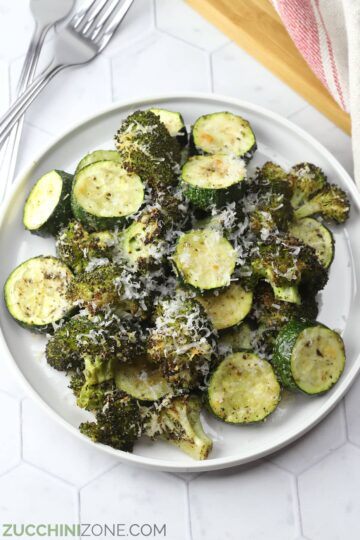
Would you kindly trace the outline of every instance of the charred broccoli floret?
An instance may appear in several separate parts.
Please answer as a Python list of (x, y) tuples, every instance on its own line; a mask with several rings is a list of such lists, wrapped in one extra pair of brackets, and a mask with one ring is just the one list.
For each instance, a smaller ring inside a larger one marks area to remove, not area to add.
[(111, 264), (99, 267), (94, 270), (76, 275), (70, 283), (67, 293), (67, 298), (72, 304), (84, 307), (92, 314), (106, 310), (110, 307), (120, 312), (124, 312), (132, 315), (143, 316), (142, 310), (137, 300), (128, 296), (125, 290), (126, 286), (124, 273), (122, 268), (115, 264)]
[(76, 398), (78, 398), (83, 387), (85, 383), (85, 377), (83, 372), (79, 369), (76, 370), (69, 373), (70, 377), (70, 382), (69, 387), (72, 391)]
[(267, 161), (257, 172), (257, 176), (262, 178), (263, 181), (276, 182), (283, 182), (288, 183), (288, 176), (284, 169), (279, 165), (273, 162)]
[(92, 261), (110, 262), (108, 260), (111, 256), (114, 244), (114, 238), (112, 233), (108, 231), (103, 231), (89, 234), (84, 228), (80, 222), (72, 219), (65, 228), (61, 230), (56, 239), (56, 248), (59, 258), (72, 269), (75, 273), (79, 273), (85, 271)]
[(92, 313), (96, 313), (97, 311), (110, 305), (117, 305), (119, 302), (118, 290), (116, 284), (116, 279), (119, 275), (119, 271), (116, 265), (110, 264), (96, 269), (90, 272), (85, 272), (77, 275), (71, 282), (67, 292), (67, 296), (70, 302), (81, 307), (85, 307)]
[(158, 438), (163, 439), (176, 446), (194, 459), (203, 460), (207, 458), (212, 448), (213, 442), (205, 433), (200, 420), (201, 404), (201, 399), (197, 396), (180, 396), (170, 399), (166, 399), (160, 406), (142, 410), (144, 421), (144, 432), (150, 437), (154, 439)]
[(142, 430), (142, 421), (138, 404), (136, 400), (120, 392), (116, 392), (109, 395), (106, 399), (103, 408), (96, 413), (96, 422), (87, 422), (80, 424), (79, 428), (82, 434), (86, 435), (95, 442), (108, 445), (120, 450), (132, 452), (135, 441), (141, 436)]
[(148, 355), (151, 360), (161, 365), (164, 377), (177, 388), (189, 388), (200, 385), (209, 373), (212, 357), (215, 351), (215, 346), (213, 330), (209, 321), (202, 307), (194, 300), (186, 297), (179, 291), (174, 298), (163, 300), (157, 307), (155, 314), (155, 326), (150, 331), (148, 343)]
[(91, 385), (86, 382), (84, 382), (77, 394), (74, 392), (77, 398), (77, 405), (82, 408), (90, 411), (94, 411), (101, 410), (104, 406), (109, 397), (113, 395), (117, 390), (113, 379), (110, 379), (98, 384)]
[(304, 162), (306, 163), (300, 163), (292, 167), (289, 172), (289, 178), (293, 187), (293, 194), (291, 200), (292, 206), (296, 209), (309, 200), (316, 193), (324, 188), (327, 183), (326, 177), (323, 171), (318, 167), (310, 163)]
[(270, 285), (264, 282), (258, 284), (255, 290), (253, 308), (250, 317), (259, 325), (263, 325), (268, 328), (278, 331), (282, 326), (291, 320), (295, 319), (316, 320), (318, 312), (318, 308), (316, 300), (312, 295), (304, 296), (301, 300), (301, 304), (296, 304), (287, 302), (277, 301)]
[(316, 214), (321, 215), (325, 220), (334, 221), (338, 223), (343, 223), (349, 218), (350, 204), (349, 199), (344, 191), (336, 185), (328, 184), (307, 201), (295, 211), (295, 217), (299, 219)]
[[(277, 171), (278, 166), (272, 163), (268, 163), (258, 172), (256, 178), (249, 183), (247, 197), (247, 201), (250, 229), (263, 240), (267, 240), (270, 234), (278, 230), (282, 231), (286, 231), (289, 223), (293, 218), (293, 211), (290, 202), (292, 191), (291, 184), (282, 178), (282, 173)], [(269, 166), (267, 168), (272, 170), (266, 172), (266, 165)]]
[(134, 172), (139, 175), (144, 182), (156, 191), (160, 186), (169, 185), (176, 183), (176, 176), (175, 172), (179, 165), (181, 159), (179, 146), (176, 141), (170, 135), (164, 124), (160, 120), (158, 116), (149, 111), (137, 111), (129, 116), (122, 124), (115, 136), (115, 141), (117, 149), (123, 159), (123, 165), (130, 172)]
[(107, 370), (116, 361), (126, 361), (136, 355), (142, 354), (144, 347), (144, 339), (141, 334), (141, 328), (133, 321), (120, 321), (116, 315), (112, 315), (106, 318), (97, 317), (92, 320), (84, 316), (77, 317), (70, 320), (57, 330), (49, 340), (46, 347), (46, 357), (49, 364), (56, 369), (61, 371), (84, 370), (88, 382), (94, 384), (111, 377), (106, 377)]
[(80, 352), (92, 354), (93, 350), (92, 346), (93, 342), (90, 336), (96, 329), (96, 325), (84, 316), (71, 319), (62, 326), (56, 330), (47, 342), (45, 354), (48, 364), (59, 371), (63, 371), (67, 372), (76, 368), (84, 369), (84, 360)]
[(285, 237), (278, 243), (274, 243), (266, 245), (260, 245), (252, 258), (251, 265), (253, 274), (250, 279), (258, 278), (259, 279), (263, 278), (270, 284), (273, 290), (275, 298), (282, 301), (300, 304), (301, 300), (300, 292), (303, 291), (315, 294), (324, 287), (328, 279), (327, 273), (317, 258), (315, 250), (309, 246), (305, 246), (296, 240), (290, 237)]

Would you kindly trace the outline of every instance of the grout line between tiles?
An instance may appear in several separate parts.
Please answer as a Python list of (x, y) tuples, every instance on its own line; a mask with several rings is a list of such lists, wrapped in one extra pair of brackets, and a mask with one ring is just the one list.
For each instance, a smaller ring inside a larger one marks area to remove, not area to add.
[(0, 477), (1, 478), (8, 475), (9, 474), (14, 470), (21, 466), (22, 465), (22, 461), (20, 458), (15, 465), (13, 465), (7, 469), (1, 472)]
[(213, 94), (215, 85), (214, 82), (214, 72), (213, 63), (213, 59), (211, 54), (208, 54), (208, 66), (210, 77), (210, 90)]
[(190, 495), (190, 483), (186, 482), (186, 496), (187, 510), (188, 526), (188, 530), (189, 540), (193, 540), (192, 522), (191, 515)]
[(64, 484), (74, 489), (75, 487), (77, 490), (77, 486), (62, 477), (55, 474), (30, 461), (23, 457), (22, 459), (22, 463), (26, 465), (39, 471), (45, 475), (49, 477), (55, 478)]
[(301, 535), (305, 538), (304, 536), (303, 525), (301, 507), (301, 503), (299, 489), (298, 477), (295, 475), (293, 476), (295, 485), (296, 500), (297, 510), (298, 520), (298, 524), (300, 532)]
[(347, 410), (346, 401), (345, 397), (341, 400), (342, 408), (341, 406), (342, 413), (345, 429), (345, 433), (346, 441), (350, 441), (349, 429), (347, 419)]
[(197, 50), (199, 50), (208, 54), (209, 52), (206, 48), (202, 47), (184, 39), (184, 38), (175, 35), (166, 30), (156, 27), (156, 32), (167, 36), (177, 41), (187, 45)]
[(99, 479), (102, 476), (110, 472), (117, 467), (118, 467), (122, 464), (118, 463), (115, 463), (107, 469), (101, 472), (91, 479), (84, 484), (79, 487), (79, 492), (81, 492), (81, 491), (92, 483)]
[(81, 502), (80, 489), (78, 489), (77, 492), (77, 513), (78, 523), (81, 524)]
[(20, 441), (19, 439), (20, 445), (20, 459), (23, 460), (23, 414), (23, 403), (24, 399), (21, 399), (19, 405), (19, 422), (20, 422), (19, 427), (20, 433), (19, 432)]

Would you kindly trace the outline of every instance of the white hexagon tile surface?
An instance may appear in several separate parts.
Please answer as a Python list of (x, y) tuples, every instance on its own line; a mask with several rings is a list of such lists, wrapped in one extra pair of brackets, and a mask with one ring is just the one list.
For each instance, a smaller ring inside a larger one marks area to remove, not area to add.
[[(79, 520), (93, 522), (133, 521), (167, 523), (167, 537), (171, 540), (217, 540), (221, 538), (232, 540), (351, 540), (360, 538), (359, 507), (360, 469), (360, 381), (355, 383), (345, 401), (329, 417), (298, 442), (261, 462), (245, 467), (214, 473), (172, 475), (121, 465), (66, 432), (36, 404), (24, 397), (24, 391), (6, 364), (0, 363), (0, 410), (2, 441), (0, 447), (0, 521), (58, 521), (70, 523)], [(22, 152), (19, 159), (18, 170), (31, 162), (35, 154), (56, 135), (74, 122), (116, 100), (169, 92), (194, 91), (213, 91), (250, 100), (280, 113), (311, 132), (323, 142), (350, 172), (352, 167), (350, 139), (302, 99), (243, 51), (197, 15), (181, 0), (135, 0), (126, 21), (104, 55), (88, 66), (62, 74), (51, 83), (27, 113)], [(27, 0), (0, 0), (0, 111), (8, 104), (8, 68), (11, 67), (13, 90), (32, 29)], [(45, 54), (51, 55), (51, 39)]]

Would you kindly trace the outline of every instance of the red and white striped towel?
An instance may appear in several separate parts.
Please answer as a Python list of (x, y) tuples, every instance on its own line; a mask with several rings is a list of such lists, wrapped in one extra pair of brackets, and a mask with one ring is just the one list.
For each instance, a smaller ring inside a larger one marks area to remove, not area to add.
[(315, 74), (324, 84), (343, 110), (351, 113), (352, 123), (352, 138), (354, 158), (354, 171), (357, 184), (360, 190), (360, 0), (272, 0), (275, 7), (295, 44)]

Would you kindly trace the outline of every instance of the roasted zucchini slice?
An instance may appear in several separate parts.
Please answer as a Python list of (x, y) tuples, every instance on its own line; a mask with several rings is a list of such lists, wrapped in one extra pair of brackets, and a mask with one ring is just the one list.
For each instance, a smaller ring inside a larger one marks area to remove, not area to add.
[(238, 326), (226, 330), (220, 334), (218, 342), (220, 352), (229, 354), (232, 353), (253, 350), (253, 332), (251, 328), (247, 322), (244, 322)]
[(296, 238), (305, 244), (308, 245), (314, 249), (319, 260), (325, 268), (329, 268), (334, 258), (334, 239), (332, 234), (328, 228), (326, 227), (315, 218), (305, 218), (296, 221), (289, 226), (289, 233)]
[(241, 194), (242, 183), (246, 176), (245, 162), (243, 160), (230, 155), (219, 154), (204, 156), (193, 156), (186, 162), (182, 169), (181, 178), (183, 191), (186, 197), (197, 207), (205, 209), (212, 205), (222, 206), (229, 202), (238, 200)]
[(150, 111), (159, 117), (161, 122), (165, 125), (170, 135), (177, 140), (182, 147), (186, 146), (188, 140), (188, 136), (185, 124), (182, 116), (179, 112), (171, 111), (166, 109), (160, 108), (151, 108)]
[(232, 283), (229, 287), (217, 294), (213, 292), (197, 296), (196, 300), (202, 304), (215, 329), (220, 330), (234, 326), (240, 323), (249, 313), (252, 305), (253, 295), (251, 291), (246, 291), (239, 283)]
[(119, 153), (115, 150), (96, 150), (89, 153), (81, 159), (76, 168), (75, 173), (76, 174), (82, 169), (91, 164), (95, 163), (99, 161), (109, 161), (121, 162), (122, 159)]
[(41, 177), (33, 187), (24, 205), (23, 218), (23, 223), (26, 229), (32, 233), (41, 236), (47, 236), (56, 235), (61, 228), (65, 226), (72, 216), (71, 203), (71, 192), (73, 176), (63, 171), (52, 170)]
[(246, 160), (251, 159), (257, 147), (254, 133), (249, 122), (240, 116), (229, 112), (220, 112), (202, 116), (196, 121), (192, 128), (191, 141), (195, 153), (202, 154), (217, 154), (222, 153), (244, 158)]
[(9, 276), (4, 287), (4, 295), (6, 306), (10, 314), (20, 325), (32, 331), (49, 333), (53, 331), (53, 326), (72, 312), (73, 307), (66, 297), (66, 292), (73, 276), (68, 267), (60, 260), (51, 256), (40, 256), (28, 260), (19, 265)]
[(216, 417), (228, 423), (245, 424), (261, 421), (274, 411), (280, 400), (280, 386), (270, 363), (251, 352), (239, 352), (228, 356), (221, 362), (214, 372), (209, 383), (207, 397), (207, 403), (210, 410)]
[(338, 333), (317, 322), (291, 321), (283, 327), (279, 333), (275, 343), (274, 353), (272, 362), (280, 380), (285, 387), (291, 390), (300, 390), (308, 395), (320, 394), (327, 391), (338, 381), (345, 366), (345, 352), (343, 340)]
[(171, 387), (165, 378), (164, 378), (158, 365), (155, 365), (141, 358), (130, 363), (129, 362), (119, 365), (115, 378), (116, 386), (121, 390), (141, 401), (156, 401), (168, 394), (172, 391)]
[(124, 169), (121, 164), (114, 161), (99, 161), (83, 168), (75, 175), (72, 192), (72, 207), (74, 215), (85, 227), (94, 230), (102, 230), (111, 228), (119, 225), (123, 225), (127, 218), (138, 211), (144, 200), (144, 186), (139, 176)]
[(209, 229), (193, 230), (182, 235), (178, 240), (173, 260), (176, 266), (178, 272), (184, 283), (205, 291), (229, 285), (231, 276), (234, 271), (237, 257), (235, 251), (228, 240), (222, 236), (219, 232)]

